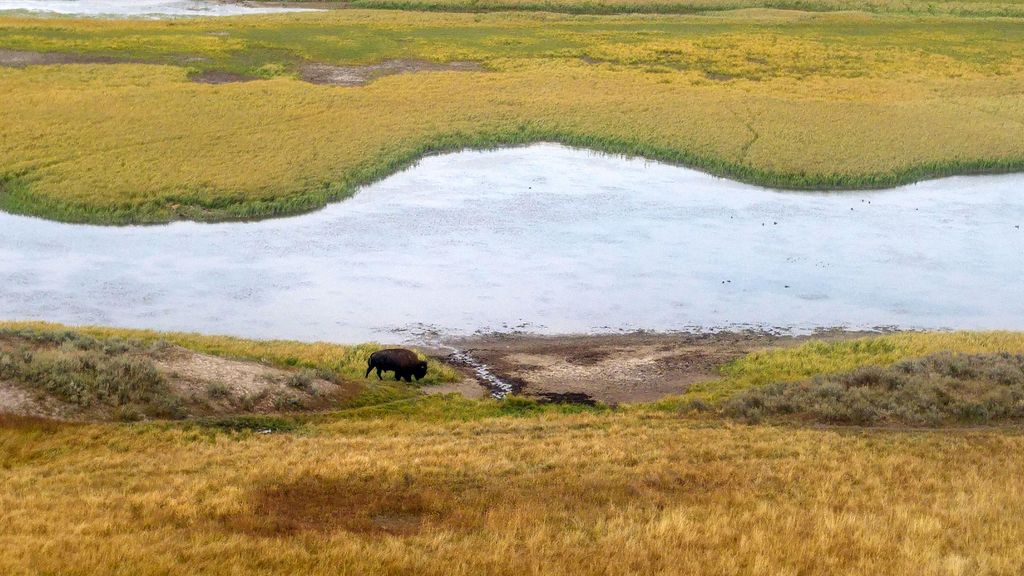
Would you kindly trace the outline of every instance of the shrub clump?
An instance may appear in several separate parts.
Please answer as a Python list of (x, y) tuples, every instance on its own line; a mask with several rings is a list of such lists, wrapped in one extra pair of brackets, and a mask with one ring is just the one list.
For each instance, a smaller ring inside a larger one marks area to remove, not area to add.
[(316, 371), (308, 369), (304, 369), (289, 376), (286, 381), (286, 385), (295, 389), (307, 392), (311, 392), (314, 390), (313, 383), (318, 376)]
[(921, 358), (902, 361), (889, 367), (867, 366), (844, 374), (820, 376), (808, 381), (771, 384), (743, 391), (724, 405), (725, 414), (750, 421), (779, 416), (827, 423), (848, 424), (872, 424), (895, 423), (933, 426), (946, 423), (980, 424), (1024, 419), (1024, 355), (1006, 353), (970, 355), (945, 352)]
[[(153, 415), (179, 417), (183, 414), (180, 400), (173, 396), (163, 376), (152, 361), (144, 355), (141, 342), (117, 339), (103, 340), (72, 332), (1, 331), (0, 336), (0, 378), (47, 392), (66, 402), (83, 408), (108, 407), (119, 409), (135, 407)], [(134, 414), (136, 410), (120, 410), (124, 414)]]

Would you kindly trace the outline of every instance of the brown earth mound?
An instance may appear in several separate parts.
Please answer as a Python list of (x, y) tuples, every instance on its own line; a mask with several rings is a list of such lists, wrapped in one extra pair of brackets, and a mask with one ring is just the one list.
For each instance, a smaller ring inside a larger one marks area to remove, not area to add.
[(279, 412), (325, 409), (351, 399), (361, 391), (359, 384), (304, 370), (287, 370), (253, 362), (210, 356), (172, 345), (145, 345), (123, 341), (104, 341), (82, 336), (0, 334), (0, 414), (70, 420), (135, 419), (148, 417), (169, 418)]

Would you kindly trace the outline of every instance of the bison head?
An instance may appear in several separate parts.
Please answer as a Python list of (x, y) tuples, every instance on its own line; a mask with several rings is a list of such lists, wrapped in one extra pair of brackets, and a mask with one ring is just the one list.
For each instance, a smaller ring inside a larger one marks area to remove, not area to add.
[(426, 361), (420, 361), (416, 366), (413, 372), (413, 374), (417, 381), (421, 379), (426, 375), (427, 371), (428, 365)]

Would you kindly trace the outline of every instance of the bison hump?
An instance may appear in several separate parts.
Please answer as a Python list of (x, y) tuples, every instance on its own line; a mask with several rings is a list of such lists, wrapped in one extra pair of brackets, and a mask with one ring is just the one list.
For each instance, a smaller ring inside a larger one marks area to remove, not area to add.
[(386, 349), (375, 352), (370, 356), (370, 360), (375, 363), (384, 363), (392, 365), (405, 366), (415, 366), (419, 361), (418, 357), (412, 350), (397, 348)]

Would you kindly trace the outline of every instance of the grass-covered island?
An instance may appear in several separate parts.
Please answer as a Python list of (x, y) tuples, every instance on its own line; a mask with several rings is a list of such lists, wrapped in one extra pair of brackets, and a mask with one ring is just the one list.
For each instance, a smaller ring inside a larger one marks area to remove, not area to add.
[[(749, 182), (785, 188), (872, 188), (950, 174), (1020, 170), (1024, 163), (1024, 32), (1019, 19), (950, 8), (984, 6), (974, 3), (940, 3), (937, 16), (904, 7), (878, 13), (751, 9), (684, 15), (581, 15), (542, 13), (447, 13), (356, 9), (239, 18), (145, 21), (0, 16), (0, 131), (0, 209), (67, 221), (126, 223), (255, 218), (309, 211), (351, 194), (357, 186), (389, 175), (427, 153), (548, 141), (678, 163)], [(1019, 3), (998, 4), (1012, 15)]]

